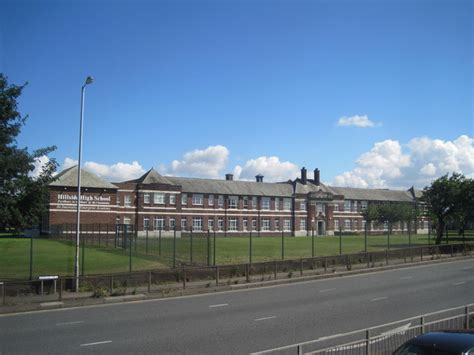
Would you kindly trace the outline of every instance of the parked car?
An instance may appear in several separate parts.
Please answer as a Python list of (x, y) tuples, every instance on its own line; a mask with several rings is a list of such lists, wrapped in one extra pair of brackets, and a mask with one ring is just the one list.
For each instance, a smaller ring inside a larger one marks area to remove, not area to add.
[(434, 332), (426, 333), (409, 340), (395, 351), (392, 355), (474, 355), (474, 331), (441, 331), (439, 332)]

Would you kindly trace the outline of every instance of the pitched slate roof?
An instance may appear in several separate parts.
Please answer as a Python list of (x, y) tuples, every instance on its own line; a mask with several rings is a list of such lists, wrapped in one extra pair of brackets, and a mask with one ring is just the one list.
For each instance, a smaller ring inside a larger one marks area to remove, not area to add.
[[(81, 169), (81, 187), (88, 188), (114, 189), (118, 189), (118, 187), (91, 173), (86, 170)], [(64, 170), (55, 176), (55, 180), (48, 185), (50, 186), (73, 187), (77, 187), (77, 180), (78, 166), (76, 165), (72, 167)]]
[(282, 197), (292, 197), (292, 185), (288, 183), (262, 183), (243, 181), (234, 181), (210, 179), (175, 177), (166, 177), (177, 185), (182, 185), (182, 192), (220, 194), (233, 195), (271, 196)]
[(361, 188), (341, 187), (330, 187), (339, 194), (344, 195), (344, 199), (357, 200), (384, 201), (405, 202), (413, 202), (413, 199), (408, 191), (399, 190), (377, 189), (365, 189)]
[(125, 182), (129, 183), (148, 184), (158, 183), (163, 184), (174, 185), (174, 183), (167, 178), (158, 173), (155, 169), (152, 168), (143, 175), (137, 179), (128, 181)]
[(318, 185), (314, 184), (312, 180), (308, 179), (306, 184), (301, 183), (299, 178), (296, 181), (296, 186), (295, 190), (296, 194), (305, 194), (313, 192), (317, 192), (321, 191), (327, 193), (334, 194), (332, 195), (337, 195), (339, 194), (330, 187), (322, 183)]

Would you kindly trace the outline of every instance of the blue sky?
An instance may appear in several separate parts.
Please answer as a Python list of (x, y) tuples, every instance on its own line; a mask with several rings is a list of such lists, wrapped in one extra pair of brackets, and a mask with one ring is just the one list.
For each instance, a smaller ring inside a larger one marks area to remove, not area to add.
[[(96, 81), (87, 88), (84, 134), (84, 159), (87, 168), (109, 179), (117, 180), (139, 174), (153, 166), (166, 174), (208, 177), (220, 177), (230, 171), (243, 180), (261, 172), (271, 181), (293, 177), (301, 166), (321, 169), (323, 180), (338, 185), (388, 187), (422, 186), (435, 177), (450, 171), (460, 171), (470, 176), (474, 173), (473, 2), (468, 0), (330, 1), (142, 1), (3, 1), (0, 28), (0, 71), (8, 76), (11, 83), (30, 82), (20, 100), (20, 111), (30, 116), (17, 143), (31, 149), (54, 144), (59, 148), (53, 155), (64, 167), (77, 158), (80, 88), (87, 75), (93, 75)], [(349, 125), (337, 125), (342, 117)]]

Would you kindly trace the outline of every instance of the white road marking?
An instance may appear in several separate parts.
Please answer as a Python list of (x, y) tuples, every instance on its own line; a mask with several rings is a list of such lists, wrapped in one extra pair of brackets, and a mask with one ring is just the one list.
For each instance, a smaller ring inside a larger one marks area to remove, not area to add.
[(371, 300), (371, 302), (380, 301), (381, 300), (388, 299), (388, 297), (378, 297), (380, 298), (375, 298)]
[(213, 308), (220, 307), (228, 306), (228, 304), (226, 303), (224, 304), (222, 304), (210, 305), (209, 308)]
[(465, 282), (458, 282), (456, 283), (451, 284), (455, 286), (461, 285), (467, 283)]
[(463, 267), (465, 268), (461, 268), (461, 270), (470, 270), (474, 268), (474, 267)]
[(318, 291), (322, 293), (323, 292), (327, 292), (336, 290), (336, 288), (332, 288), (328, 289), (325, 289)]
[(405, 276), (407, 277), (401, 277), (400, 280), (412, 279), (414, 277), (410, 276)]
[(111, 340), (107, 340), (107, 341), (96, 342), (83, 344), (79, 345), (84, 347), (87, 346), (99, 345), (109, 343), (113, 342)]
[(276, 316), (269, 316), (271, 317), (266, 317), (262, 318), (254, 319), (254, 321), (260, 321), (272, 319), (277, 318)]
[(61, 326), (70, 325), (84, 323), (84, 321), (70, 321), (72, 322), (68, 322), (56, 323), (56, 326)]

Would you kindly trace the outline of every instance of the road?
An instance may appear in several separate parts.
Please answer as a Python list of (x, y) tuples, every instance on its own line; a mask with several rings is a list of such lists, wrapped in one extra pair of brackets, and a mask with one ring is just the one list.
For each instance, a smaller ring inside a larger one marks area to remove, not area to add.
[(458, 261), (338, 278), (262, 288), (179, 298), (142, 301), (138, 302), (0, 316), (0, 354), (84, 354), (93, 353), (110, 354), (135, 353), (242, 354), (286, 345), (411, 317), (420, 314), (431, 312), (474, 302), (474, 259)]

